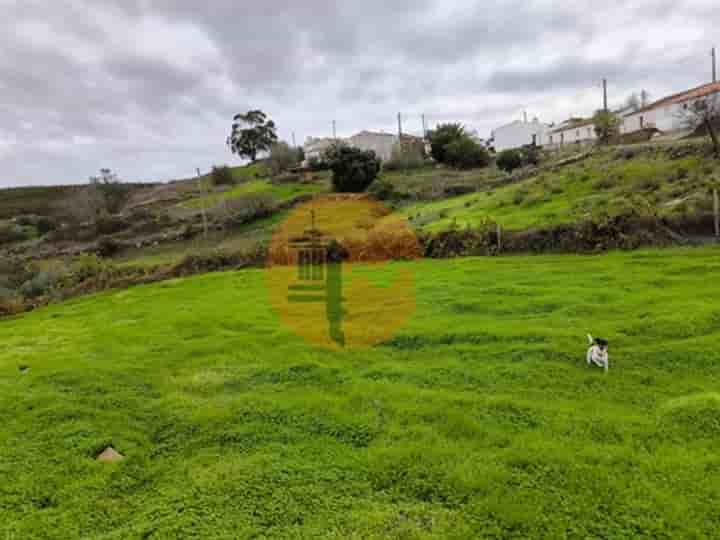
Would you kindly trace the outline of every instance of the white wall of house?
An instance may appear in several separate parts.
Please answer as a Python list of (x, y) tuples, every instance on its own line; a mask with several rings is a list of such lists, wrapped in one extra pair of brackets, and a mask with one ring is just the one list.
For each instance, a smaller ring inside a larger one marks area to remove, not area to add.
[(593, 123), (579, 126), (563, 128), (562, 127), (546, 132), (543, 144), (544, 146), (557, 147), (572, 144), (582, 144), (594, 142), (597, 138)]
[(304, 165), (307, 165), (311, 159), (322, 159), (325, 151), (328, 148), (335, 142), (335, 139), (327, 138), (320, 138), (308, 137), (303, 147), (305, 158)]
[(348, 145), (353, 146), (365, 151), (371, 150), (375, 152), (376, 156), (383, 161), (387, 161), (391, 158), (393, 149), (398, 142), (398, 138), (395, 134), (376, 132), (363, 131), (345, 140)]
[(659, 106), (649, 110), (640, 111), (627, 115), (623, 118), (623, 122), (621, 130), (622, 133), (631, 133), (646, 128), (656, 128), (661, 131), (669, 132), (686, 129), (688, 128), (686, 110), (699, 100), (707, 99), (720, 101), (720, 93), (716, 93), (707, 96)]
[(536, 120), (529, 122), (519, 120), (496, 128), (493, 132), (493, 145), (495, 150), (499, 152), (508, 149), (518, 148), (534, 143), (541, 145), (548, 126)]

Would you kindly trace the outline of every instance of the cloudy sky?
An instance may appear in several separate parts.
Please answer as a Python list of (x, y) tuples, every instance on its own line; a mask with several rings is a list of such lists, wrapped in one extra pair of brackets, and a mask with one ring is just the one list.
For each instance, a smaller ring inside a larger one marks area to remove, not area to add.
[(374, 0), (206, 0), (0, 0), (0, 187), (84, 182), (101, 167), (110, 167), (126, 180), (166, 180), (191, 176), (197, 166), (206, 171), (212, 164), (238, 163), (224, 145), (233, 114), (260, 107), (275, 120), (283, 139), (330, 135), (334, 118), (341, 136), (363, 129), (397, 130), (397, 113), (401, 111), (406, 131), (420, 131), (423, 112), (429, 124), (458, 120), (486, 137), (492, 128), (522, 117), (522, 111), (548, 122), (591, 113), (602, 104), (600, 79), (608, 78), (611, 105), (622, 102), (629, 93), (646, 88), (654, 99), (711, 80), (710, 48), (720, 44), (720, 13), (714, 0), (604, 1), (574, 1)]

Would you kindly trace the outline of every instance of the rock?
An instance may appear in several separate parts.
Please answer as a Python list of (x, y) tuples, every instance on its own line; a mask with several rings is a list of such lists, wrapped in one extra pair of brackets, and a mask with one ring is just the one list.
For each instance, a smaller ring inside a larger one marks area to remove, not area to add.
[(109, 463), (113, 463), (121, 461), (124, 459), (124, 456), (118, 452), (112, 447), (107, 447), (102, 453), (97, 456), (96, 460), (100, 462)]

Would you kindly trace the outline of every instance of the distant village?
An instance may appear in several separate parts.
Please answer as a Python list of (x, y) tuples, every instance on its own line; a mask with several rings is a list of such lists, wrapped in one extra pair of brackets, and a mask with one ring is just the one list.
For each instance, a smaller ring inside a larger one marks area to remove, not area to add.
[[(637, 140), (648, 140), (666, 137), (678, 137), (689, 130), (683, 113), (696, 101), (720, 93), (720, 81), (706, 84), (647, 103), (643, 100), (612, 111), (620, 120), (620, 135), (627, 136), (635, 134)], [(536, 117), (531, 120), (524, 118), (495, 128), (488, 139), (474, 138), (480, 143), (496, 152), (528, 145), (540, 146), (550, 150), (572, 145), (583, 145), (595, 143), (598, 137), (592, 118), (572, 117), (556, 125), (545, 123)], [(413, 140), (427, 143), (422, 137), (378, 131), (362, 131), (348, 138), (320, 138), (308, 137), (303, 147), (306, 161), (320, 159), (326, 149), (339, 141), (364, 150), (373, 150), (382, 161), (388, 161), (402, 136), (402, 142)]]

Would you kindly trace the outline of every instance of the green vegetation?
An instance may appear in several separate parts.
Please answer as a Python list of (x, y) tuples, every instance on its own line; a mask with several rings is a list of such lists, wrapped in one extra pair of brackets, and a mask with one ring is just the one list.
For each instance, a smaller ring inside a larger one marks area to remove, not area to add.
[(259, 194), (266, 194), (270, 195), (278, 202), (286, 201), (298, 196), (308, 194), (319, 193), (327, 190), (327, 185), (323, 183), (295, 183), (279, 184), (273, 183), (268, 180), (252, 180), (232, 188), (226, 191), (213, 193), (208, 195), (191, 199), (181, 205), (187, 208), (200, 208), (204, 205), (207, 208), (213, 207), (223, 201), (235, 199), (250, 195)]
[[(0, 478), (0, 537), (15, 538), (435, 538), (671, 538), (712, 538), (720, 525), (717, 510), (720, 480), (719, 320), (718, 249), (646, 251), (593, 257), (575, 256), (490, 258), (403, 263), (417, 271), (417, 311), (410, 325), (389, 342), (370, 350), (339, 352), (314, 349), (282, 327), (268, 305), (262, 270), (214, 274), (82, 298), (0, 323)], [(611, 371), (607, 376), (584, 365), (586, 331), (610, 339)], [(102, 465), (93, 458), (109, 444), (127, 456), (120, 464)], [(392, 265), (375, 280), (382, 283), (398, 265)]]
[[(454, 223), (459, 226), (473, 226), (488, 218), (494, 219), (508, 229), (516, 229), (576, 222), (598, 214), (653, 213), (665, 216), (691, 213), (709, 209), (711, 204), (706, 184), (720, 174), (717, 164), (696, 155), (676, 158), (661, 150), (635, 154), (632, 149), (599, 151), (591, 158), (555, 171), (547, 171), (499, 188), (477, 186), (478, 192), (458, 197), (409, 205), (402, 210), (417, 226), (431, 230), (444, 230)], [(630, 152), (630, 157), (623, 157), (624, 152)]]
[(326, 152), (325, 157), (332, 172), (332, 183), (334, 191), (342, 193), (361, 193), (368, 189), (380, 172), (381, 163), (374, 151), (365, 151), (355, 147), (347, 146), (343, 144), (337, 144), (330, 147)]

